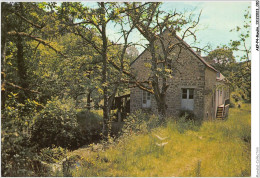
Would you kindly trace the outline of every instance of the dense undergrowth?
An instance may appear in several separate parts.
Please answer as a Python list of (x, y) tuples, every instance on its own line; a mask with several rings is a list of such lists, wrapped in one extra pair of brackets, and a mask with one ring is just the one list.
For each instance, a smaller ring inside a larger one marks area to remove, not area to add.
[(5, 109), (1, 113), (1, 161), (1, 176), (51, 176), (57, 174), (53, 174), (53, 167), (63, 167), (62, 160), (66, 158), (66, 153), (70, 150), (75, 150), (81, 146), (95, 142), (101, 139), (102, 119), (98, 114), (83, 110), (76, 111), (75, 104), (72, 99), (62, 100), (53, 98), (47, 102), (45, 106), (42, 105), (33, 100), (28, 99), (24, 104), (17, 101), (17, 94), (11, 93)]
[[(1, 150), (1, 170), (2, 176), (250, 176), (250, 146), (251, 142), (250, 125), (250, 104), (243, 104), (241, 108), (231, 108), (229, 117), (222, 121), (202, 121), (192, 119), (185, 114), (178, 118), (167, 118), (166, 123), (161, 123), (157, 116), (144, 114), (140, 111), (130, 115), (127, 119), (119, 137), (115, 138), (111, 137), (106, 141), (101, 141), (102, 119), (100, 111), (91, 112), (84, 110), (76, 110), (72, 99), (62, 100), (54, 98), (44, 106), (33, 100), (28, 100), (23, 104), (17, 102), (16, 94), (10, 94), (6, 109), (2, 111)], [(79, 149), (83, 144), (88, 146)], [(113, 131), (113, 124), (111, 130)]]
[(250, 155), (251, 133), (250, 104), (245, 104), (240, 108), (231, 108), (228, 119), (219, 121), (206, 121), (201, 125), (197, 125), (191, 121), (178, 121), (172, 118), (168, 118), (166, 126), (158, 126), (158, 119), (154, 116), (148, 116), (141, 113), (140, 112), (133, 116), (129, 117), (123, 131), (123, 136), (116, 140), (112, 139), (106, 143), (96, 144), (90, 146), (86, 148), (79, 149), (69, 153), (68, 156), (78, 156), (78, 160), (74, 162), (75, 166), (69, 171), (71, 176), (161, 176), (217, 176), (250, 176)]

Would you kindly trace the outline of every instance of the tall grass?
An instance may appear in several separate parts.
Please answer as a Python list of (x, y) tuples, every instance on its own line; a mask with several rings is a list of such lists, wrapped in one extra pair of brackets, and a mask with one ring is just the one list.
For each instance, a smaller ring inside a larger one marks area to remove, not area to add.
[[(230, 108), (230, 114), (227, 120), (219, 121), (204, 122), (200, 128), (193, 129), (189, 125), (188, 129), (180, 130), (181, 126), (188, 128), (182, 123), (180, 124), (173, 120), (169, 120), (166, 125), (150, 130), (150, 131), (123, 137), (109, 145), (109, 147), (102, 151), (102, 149), (96, 151), (92, 151), (88, 148), (76, 150), (70, 154), (76, 154), (82, 156), (78, 164), (72, 172), (73, 176), (154, 176), (152, 177), (161, 176), (176, 176), (180, 177), (197, 176), (220, 176), (233, 176), (237, 177), (244, 176), (250, 176), (250, 149), (251, 137), (250, 104), (245, 104), (241, 109), (235, 108)], [(158, 139), (156, 135), (167, 138), (164, 140)], [(162, 143), (166, 144), (163, 146), (157, 146)]]

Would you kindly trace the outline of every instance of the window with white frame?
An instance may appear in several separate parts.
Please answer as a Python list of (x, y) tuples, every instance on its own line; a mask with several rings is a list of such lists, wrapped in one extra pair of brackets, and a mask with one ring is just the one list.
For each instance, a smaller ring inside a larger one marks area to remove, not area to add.
[(151, 94), (149, 92), (143, 91), (142, 98), (142, 107), (145, 108), (150, 108), (151, 106)]
[(182, 99), (194, 99), (194, 89), (183, 88), (182, 91)]

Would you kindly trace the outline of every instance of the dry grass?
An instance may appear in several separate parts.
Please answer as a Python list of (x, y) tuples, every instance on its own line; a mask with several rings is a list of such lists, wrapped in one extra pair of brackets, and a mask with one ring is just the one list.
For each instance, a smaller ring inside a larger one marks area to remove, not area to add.
[[(250, 143), (251, 137), (250, 104), (244, 104), (241, 109), (231, 108), (229, 118), (224, 121), (204, 122), (198, 131), (188, 130), (183, 133), (179, 132), (176, 123), (169, 121), (167, 126), (157, 128), (147, 134), (134, 135), (122, 138), (116, 143), (111, 144), (105, 151), (89, 151), (89, 149), (80, 149), (70, 153), (82, 156), (81, 165), (73, 170), (73, 176), (139, 176), (168, 177), (173, 176), (177, 177), (202, 176), (210, 177), (215, 176), (220, 177), (239, 176), (250, 176)], [(164, 137), (169, 137), (161, 142), (154, 134)], [(158, 143), (169, 142), (163, 147), (157, 146)]]

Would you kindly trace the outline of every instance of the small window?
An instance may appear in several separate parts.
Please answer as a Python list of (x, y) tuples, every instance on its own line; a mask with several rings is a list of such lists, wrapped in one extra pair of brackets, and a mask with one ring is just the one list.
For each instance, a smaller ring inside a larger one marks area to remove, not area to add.
[(182, 89), (182, 99), (194, 99), (194, 89)]
[(145, 108), (150, 108), (151, 106), (151, 94), (149, 92), (143, 91), (142, 100), (142, 107)]

